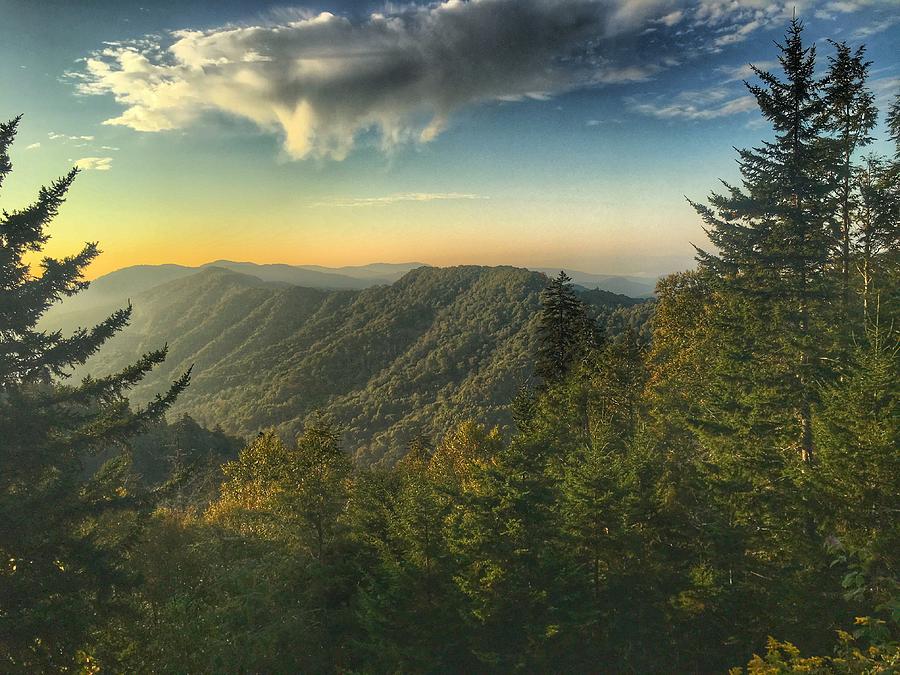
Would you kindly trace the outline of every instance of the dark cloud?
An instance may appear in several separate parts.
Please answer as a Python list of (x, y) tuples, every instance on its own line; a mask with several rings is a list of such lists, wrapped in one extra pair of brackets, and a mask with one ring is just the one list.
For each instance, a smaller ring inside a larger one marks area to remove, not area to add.
[(148, 132), (184, 127), (206, 110), (222, 110), (283, 134), (285, 150), (293, 157), (320, 156), (344, 158), (360, 131), (376, 128), (385, 149), (406, 141), (426, 142), (442, 131), (450, 115), (461, 106), (486, 100), (540, 98), (576, 87), (646, 79), (659, 68), (655, 63), (624, 63), (616, 58), (615, 38), (633, 27), (639, 16), (621, 12), (630, 3), (587, 0), (483, 0), (472, 2), (452, 1), (433, 6), (395, 6), (357, 22), (333, 15), (299, 16), (275, 25), (224, 28), (208, 31), (178, 31), (163, 39), (111, 45), (87, 58), (79, 87), (87, 94), (112, 94), (125, 108), (121, 115), (105, 122)]
[[(576, 88), (646, 80), (690, 55), (691, 50), (716, 49), (735, 42), (787, 13), (786, 5), (763, 0), (451, 0), (430, 5), (392, 4), (361, 19), (283, 9), (271, 23), (198, 31), (186, 30), (130, 43), (112, 43), (88, 58), (79, 76), (81, 92), (112, 95), (124, 108), (122, 114), (105, 122), (146, 132), (185, 127), (206, 111), (223, 111), (283, 135), (285, 151), (293, 158), (318, 157), (345, 158), (361, 132), (375, 129), (385, 150), (405, 142), (427, 142), (440, 133), (454, 112), (465, 105), (492, 100), (541, 99)], [(685, 25), (711, 28), (706, 37), (686, 46), (675, 39)]]

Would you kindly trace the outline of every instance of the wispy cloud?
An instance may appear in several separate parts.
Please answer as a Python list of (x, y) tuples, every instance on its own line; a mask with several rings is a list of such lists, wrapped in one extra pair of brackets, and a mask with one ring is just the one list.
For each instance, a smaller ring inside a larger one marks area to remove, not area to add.
[(112, 157), (85, 157), (75, 160), (74, 164), (83, 170), (108, 171), (111, 169)]
[(891, 75), (877, 78), (871, 81), (871, 87), (875, 95), (875, 104), (882, 111), (887, 110), (890, 105), (893, 104), (900, 92), (900, 76), (896, 75)]
[[(681, 91), (674, 94), (640, 98), (632, 97), (628, 100), (629, 107), (636, 112), (662, 119), (701, 120), (711, 120), (745, 113), (756, 109), (756, 101), (743, 86), (735, 84), (755, 77), (755, 72), (749, 63), (737, 65), (721, 65), (714, 70), (722, 76), (717, 83), (704, 89), (694, 89)], [(761, 70), (766, 71), (778, 66), (776, 61), (759, 60), (753, 63)]]
[[(737, 66), (721, 66), (716, 70), (725, 76), (725, 82), (734, 82), (743, 81), (756, 76), (750, 64), (742, 64)], [(777, 61), (761, 60), (759, 61), (754, 61), (753, 65), (764, 71), (772, 69), (778, 66)]]
[(745, 41), (754, 33), (781, 23), (790, 16), (796, 3), (761, 0), (699, 0), (692, 18), (694, 27), (709, 30), (714, 37), (707, 47), (709, 51), (722, 51), (725, 47)]
[(900, 16), (890, 16), (857, 28), (852, 34), (852, 39), (863, 39), (885, 31), (894, 26), (900, 24)]
[(485, 196), (469, 193), (436, 193), (412, 192), (410, 193), (398, 193), (384, 196), (342, 199), (312, 203), (311, 206), (318, 207), (353, 207), (380, 206), (406, 202), (426, 202), (456, 200), (472, 200), (489, 199)]
[(73, 135), (61, 134), (52, 131), (48, 133), (48, 140), (60, 140), (64, 142), (69, 141), (83, 141), (88, 142), (93, 141), (95, 137), (92, 135)]
[(41, 143), (40, 142), (36, 142), (29, 145), (24, 149), (28, 150), (32, 150), (37, 149), (41, 147)]
[(865, 8), (869, 8), (876, 3), (872, 0), (830, 0), (814, 11), (814, 17), (821, 19), (832, 20), (836, 18), (835, 14), (846, 14), (855, 12)]
[(735, 95), (730, 89), (715, 87), (706, 90), (683, 91), (668, 99), (659, 96), (650, 101), (629, 100), (631, 109), (639, 113), (663, 119), (702, 120), (710, 120), (747, 112), (756, 108), (756, 100), (748, 94)]

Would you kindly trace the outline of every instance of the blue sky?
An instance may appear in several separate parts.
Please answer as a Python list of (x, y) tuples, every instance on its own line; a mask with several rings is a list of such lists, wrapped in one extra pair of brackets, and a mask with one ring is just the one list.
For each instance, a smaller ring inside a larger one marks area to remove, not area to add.
[(16, 169), (2, 196), (5, 209), (28, 202), (36, 188), (74, 163), (85, 169), (54, 229), (50, 253), (67, 253), (85, 239), (98, 239), (106, 253), (94, 267), (94, 274), (134, 263), (178, 262), (192, 264), (219, 258), (332, 265), (411, 260), (440, 264), (471, 263), (569, 267), (608, 273), (657, 274), (690, 266), (691, 243), (704, 241), (699, 222), (683, 197), (702, 198), (722, 179), (736, 177), (733, 146), (755, 145), (768, 134), (744, 88), (748, 62), (775, 68), (776, 47), (794, 7), (807, 25), (805, 36), (818, 44), (822, 68), (829, 50), (825, 38), (866, 44), (873, 63), (871, 85), (883, 106), (900, 88), (900, 3), (893, 0), (493, 0), (434, 3), (317, 2), (294, 5), (240, 2), (61, 2), (0, 0), (0, 117), (26, 113), (13, 156)]

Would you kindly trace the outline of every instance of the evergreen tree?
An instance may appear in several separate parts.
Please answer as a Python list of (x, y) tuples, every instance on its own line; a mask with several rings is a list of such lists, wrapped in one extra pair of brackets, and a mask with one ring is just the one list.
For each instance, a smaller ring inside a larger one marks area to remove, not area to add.
[(534, 391), (527, 383), (523, 383), (517, 391), (510, 406), (511, 413), (518, 432), (527, 432), (530, 428), (534, 420), (537, 409), (537, 398)]
[(560, 663), (554, 660), (567, 636), (565, 629), (568, 616), (565, 583), (570, 577), (557, 543), (559, 526), (552, 507), (557, 497), (553, 482), (546, 472), (546, 455), (542, 448), (523, 439), (517, 439), (502, 448), (487, 464), (477, 467), (470, 481), (464, 484), (460, 501), (448, 519), (449, 550), (456, 557), (459, 569), (454, 579), (466, 599), (464, 618), (469, 628), (472, 652), (486, 668), (505, 672), (518, 669), (542, 671), (559, 667)]
[(462, 604), (461, 593), (453, 581), (454, 569), (448, 551), (443, 523), (451, 507), (446, 495), (440, 493), (431, 471), (429, 447), (422, 437), (411, 441), (407, 454), (390, 473), (387, 481), (379, 480), (380, 469), (371, 471), (361, 479), (369, 484), (373, 479), (390, 487), (368, 498), (362, 495), (356, 509), (384, 514), (383, 527), (367, 527), (356, 532), (373, 552), (373, 560), (365, 571), (362, 587), (357, 597), (357, 613), (364, 635), (361, 641), (363, 662), (367, 669), (382, 672), (435, 672), (443, 670), (463, 671), (473, 664), (459, 619)]
[(887, 124), (891, 138), (894, 142), (896, 146), (896, 156), (900, 160), (900, 93), (895, 98), (887, 114)]
[[(99, 253), (96, 243), (88, 243), (80, 252), (62, 259), (43, 257), (39, 264), (40, 274), (34, 274), (28, 259), (41, 251), (48, 240), (47, 227), (58, 212), (77, 174), (77, 167), (39, 191), (37, 199), (26, 208), (0, 214), (0, 467), (0, 559), (0, 636), (0, 669), (41, 670), (71, 667), (87, 631), (102, 615), (126, 580), (122, 567), (122, 543), (104, 527), (104, 513), (123, 513), (138, 503), (124, 457), (114, 460), (118, 468), (93, 481), (86, 480), (82, 464), (87, 456), (108, 449), (141, 431), (150, 422), (160, 418), (190, 380), (186, 372), (169, 390), (142, 408), (131, 409), (124, 393), (165, 358), (165, 348), (148, 354), (124, 371), (98, 379), (88, 378), (76, 386), (61, 384), (69, 369), (84, 362), (129, 321), (131, 307), (117, 311), (92, 329), (80, 329), (69, 336), (37, 329), (38, 321), (52, 304), (87, 287), (83, 272)], [(13, 142), (20, 117), (0, 125), (0, 185), (12, 170), (8, 150)]]
[[(763, 85), (748, 85), (766, 119), (772, 123), (776, 138), (758, 148), (739, 150), (743, 188), (725, 184), (728, 193), (710, 195), (710, 206), (694, 204), (718, 253), (697, 250), (701, 269), (711, 271), (732, 305), (723, 321), (726, 331), (740, 331), (731, 364), (749, 358), (755, 361), (745, 370), (748, 388), (756, 393), (755, 407), (763, 406), (762, 414), (771, 420), (785, 411), (795, 420), (784, 419), (773, 424), (787, 429), (790, 442), (806, 462), (813, 460), (812, 409), (815, 399), (814, 385), (828, 342), (822, 325), (827, 313), (825, 273), (830, 247), (826, 198), (834, 187), (823, 169), (823, 108), (819, 82), (815, 77), (815, 47), (804, 47), (801, 21), (793, 19), (779, 57), (785, 79), (753, 67)], [(760, 393), (772, 394), (767, 400), (757, 398)]]
[[(900, 186), (898, 166), (877, 156), (871, 155), (856, 169), (854, 177), (858, 196), (855, 215), (856, 231), (854, 251), (862, 282), (863, 322), (877, 321), (872, 305), (880, 308), (883, 291), (893, 290), (896, 297), (897, 252), (900, 248)], [(885, 309), (890, 311), (890, 296), (885, 296), (884, 301)]]
[(250, 531), (256, 530), (255, 522), (259, 523), (260, 533), (267, 532), (269, 527), (276, 526), (280, 518), (291, 524), (292, 536), (303, 551), (321, 564), (325, 562), (340, 528), (338, 516), (343, 511), (346, 498), (346, 481), (350, 474), (351, 467), (349, 459), (339, 446), (338, 435), (334, 427), (321, 417), (310, 423), (298, 437), (294, 447), (287, 447), (273, 430), (261, 433), (256, 440), (241, 452), (237, 460), (228, 463), (223, 469), (226, 477), (220, 500), (209, 509), (218, 519), (254, 513), (261, 518), (246, 521)]
[(874, 96), (867, 84), (870, 62), (864, 60), (866, 48), (860, 47), (854, 51), (844, 42), (832, 42), (837, 54), (829, 57), (829, 70), (823, 85), (823, 130), (833, 135), (824, 144), (833, 159), (828, 166), (834, 170), (835, 190), (833, 196), (834, 207), (832, 236), (840, 277), (841, 303), (845, 321), (849, 318), (850, 294), (852, 219), (854, 204), (853, 155), (873, 140), (870, 134), (877, 122), (877, 110), (874, 104)]
[(560, 271), (559, 275), (551, 281), (541, 294), (541, 308), (538, 327), (538, 349), (535, 372), (543, 381), (545, 385), (562, 378), (578, 358), (584, 354), (587, 348), (596, 342), (595, 328), (588, 315), (584, 304), (575, 293), (571, 280), (564, 271)]
[(900, 483), (895, 479), (900, 473), (900, 382), (898, 375), (897, 329), (887, 322), (883, 325), (873, 322), (855, 348), (841, 380), (832, 384), (823, 395), (824, 411), (818, 422), (822, 439), (822, 464), (819, 494), (823, 502), (821, 512), (829, 534), (841, 542), (842, 548), (862, 553), (866, 561), (866, 592), (875, 606), (897, 600), (900, 577), (900, 522), (896, 516), (896, 507), (900, 502)]

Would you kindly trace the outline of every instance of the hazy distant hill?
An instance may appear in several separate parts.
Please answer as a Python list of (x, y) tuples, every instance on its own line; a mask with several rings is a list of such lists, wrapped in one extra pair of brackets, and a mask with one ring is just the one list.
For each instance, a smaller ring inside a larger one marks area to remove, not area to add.
[(171, 264), (130, 266), (110, 273), (93, 280), (87, 289), (51, 308), (44, 323), (69, 326), (85, 319), (89, 322), (95, 322), (116, 309), (125, 306), (129, 300), (143, 292), (172, 280), (183, 278), (213, 267), (228, 269), (253, 276), (264, 281), (323, 289), (360, 289), (393, 283), (407, 272), (424, 265), (416, 262), (395, 264), (378, 263), (354, 267), (332, 268), (317, 266), (295, 266), (283, 264), (261, 264), (221, 260), (194, 267)]
[(375, 285), (392, 283), (411, 270), (425, 265), (421, 263), (408, 263), (394, 264), (378, 263), (362, 266), (333, 268), (311, 265), (263, 264), (218, 260), (202, 267), (220, 267), (255, 276), (265, 281), (277, 281), (314, 288), (341, 289), (362, 289)]
[(331, 268), (314, 265), (299, 265), (302, 269), (333, 273), (337, 273), (360, 279), (377, 279), (392, 282), (397, 280), (407, 272), (420, 267), (429, 267), (426, 263), (413, 262), (411, 263), (375, 263), (358, 266), (347, 266), (336, 268)]
[[(292, 435), (315, 409), (326, 409), (346, 429), (345, 444), (364, 461), (375, 461), (389, 453), (401, 452), (406, 442), (418, 432), (437, 437), (456, 420), (472, 416), (489, 422), (508, 423), (505, 406), (522, 380), (528, 375), (538, 297), (547, 280), (539, 273), (508, 267), (418, 268), (391, 285), (358, 290), (329, 290), (277, 284), (217, 267), (173, 279), (133, 296), (133, 323), (90, 361), (85, 371), (97, 376), (131, 363), (140, 354), (169, 342), (169, 359), (134, 391), (134, 400), (145, 401), (191, 364), (195, 365), (193, 382), (173, 410), (173, 418), (185, 411), (207, 426), (221, 425), (226, 432), (249, 436), (270, 425)], [(635, 304), (635, 300), (594, 290), (591, 302), (613, 306)], [(68, 312), (47, 324), (70, 330), (91, 312)]]
[(161, 265), (142, 265), (127, 267), (107, 274), (92, 281), (89, 288), (65, 300), (51, 310), (59, 314), (74, 311), (80, 311), (88, 308), (120, 303), (152, 287), (196, 273), (198, 268), (169, 264)]
[[(652, 298), (655, 292), (656, 279), (641, 277), (594, 274), (577, 270), (565, 269), (566, 273), (572, 278), (573, 282), (586, 288), (603, 290), (636, 298)], [(551, 268), (538, 268), (535, 270), (550, 276), (558, 275), (559, 269)]]

